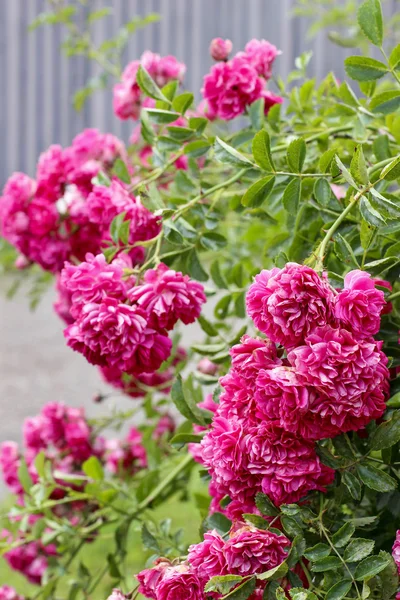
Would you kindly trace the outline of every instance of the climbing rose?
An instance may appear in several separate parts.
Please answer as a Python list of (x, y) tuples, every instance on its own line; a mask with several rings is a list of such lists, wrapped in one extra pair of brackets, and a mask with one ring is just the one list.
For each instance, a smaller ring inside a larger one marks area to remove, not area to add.
[(114, 298), (122, 302), (126, 301), (126, 284), (123, 278), (123, 263), (117, 259), (109, 264), (103, 254), (94, 255), (89, 253), (85, 256), (85, 260), (78, 265), (66, 262), (59, 281), (64, 294), (68, 294), (71, 305), (69, 311), (71, 317), (75, 319), (79, 317), (84, 306), (90, 303), (100, 303), (105, 297)]
[(352, 333), (342, 328), (335, 329), (329, 326), (314, 329), (314, 332), (306, 338), (304, 345), (294, 349), (288, 355), (288, 360), (295, 370), (299, 385), (312, 387), (318, 396), (312, 399), (310, 409), (316, 416), (322, 428), (326, 426), (328, 435), (334, 435), (332, 428), (336, 429), (336, 433), (359, 429), (373, 419), (381, 417), (385, 409), (385, 402), (389, 389), (389, 372), (387, 368), (387, 358), (381, 350), (382, 342), (377, 342), (373, 339), (357, 340)]
[(226, 62), (219, 62), (212, 67), (210, 73), (204, 77), (204, 82), (202, 93), (212, 113), (224, 120), (231, 120), (244, 112), (246, 107), (261, 97), (264, 85), (255, 68), (251, 66), (245, 58), (235, 57), (232, 61)]
[(396, 535), (395, 541), (392, 548), (392, 555), (398, 571), (400, 575), (400, 530), (397, 530)]
[(227, 59), (229, 55), (232, 50), (232, 44), (231, 40), (227, 39), (225, 40), (221, 38), (215, 38), (211, 41), (210, 48), (210, 54), (212, 58), (216, 61), (223, 61)]
[(100, 304), (90, 303), (83, 307), (79, 318), (76, 322), (65, 329), (64, 334), (68, 345), (74, 350), (82, 353), (91, 364), (118, 368), (122, 372), (151, 372), (157, 370), (170, 354), (172, 343), (168, 337), (148, 326), (146, 313), (137, 307), (128, 306), (113, 298), (106, 297)]
[(193, 323), (201, 311), (201, 306), (206, 300), (202, 285), (192, 280), (186, 275), (171, 269), (161, 262), (155, 269), (150, 269), (146, 271), (143, 284), (131, 288), (128, 292), (128, 296), (131, 302), (137, 305), (149, 315), (149, 325), (157, 329), (172, 329), (179, 319), (185, 324)]
[(335, 314), (338, 320), (348, 328), (353, 334), (356, 337), (366, 338), (377, 333), (380, 328), (380, 317), (385, 304), (384, 292), (375, 288), (375, 282), (367, 272), (358, 270), (350, 271), (345, 277), (344, 282), (344, 289), (335, 297)]
[[(56, 555), (56, 550), (54, 544), (50, 544), (45, 546), (39, 541), (26, 542), (22, 536), (15, 541), (20, 542), (25, 542), (9, 550), (3, 555), (11, 568), (22, 573), (31, 583), (40, 585), (44, 574), (48, 566), (48, 557)], [(8, 543), (13, 543), (13, 537), (7, 530), (3, 530), (0, 535), (6, 538)]]
[(239, 53), (240, 56), (245, 56), (250, 63), (255, 69), (259, 75), (267, 79), (270, 79), (272, 75), (272, 65), (276, 58), (280, 53), (274, 45), (263, 39), (261, 40), (253, 39), (246, 44), (244, 53)]
[(21, 494), (23, 490), (18, 474), (18, 470), (20, 465), (20, 458), (17, 443), (12, 441), (5, 441), (0, 446), (0, 467), (4, 482), (10, 490), (12, 492), (16, 494)]
[(166, 571), (172, 568), (171, 563), (167, 559), (159, 558), (155, 562), (153, 567), (144, 570), (137, 574), (137, 578), (139, 582), (139, 593), (144, 595), (147, 598), (155, 600), (158, 598), (156, 590), (159, 583), (163, 577)]
[(3, 585), (5, 586), (0, 586), (0, 600), (24, 600), (23, 596), (19, 595), (15, 589), (7, 585)]
[(290, 541), (283, 535), (278, 535), (272, 532), (260, 530), (250, 526), (244, 526), (235, 532), (227, 541), (224, 548), (224, 555), (226, 559), (228, 573), (246, 576), (266, 571), (279, 565), (287, 558), (287, 549), (290, 545)]
[(126, 600), (126, 596), (118, 589), (113, 589), (111, 594), (110, 595), (107, 600)]
[(199, 577), (205, 584), (211, 577), (229, 574), (226, 558), (224, 554), (225, 542), (222, 537), (218, 534), (216, 530), (212, 530), (205, 533), (201, 543), (190, 546), (188, 552), (188, 561)]
[(41, 154), (38, 161), (36, 177), (37, 179), (37, 192), (38, 196), (42, 197), (54, 202), (58, 200), (63, 193), (63, 187), (65, 183), (65, 161), (62, 147), (58, 145), (51, 145), (45, 152)]
[(272, 341), (290, 348), (303, 342), (308, 333), (317, 327), (334, 321), (333, 310), (334, 294), (327, 281), (319, 276), (314, 270), (309, 267), (292, 263), (288, 263), (283, 269), (276, 268), (261, 271), (256, 277), (247, 294), (247, 309), (257, 328), (268, 336)]
[(189, 570), (189, 568), (181, 565), (167, 571), (157, 586), (156, 590), (157, 594), (156, 596), (157, 600), (205, 600), (206, 598), (203, 589), (203, 585), (197, 575)]
[(147, 465), (146, 451), (142, 442), (142, 435), (135, 427), (131, 427), (126, 438), (122, 440), (118, 439), (107, 440), (106, 445), (106, 466), (111, 473), (117, 473), (121, 475), (133, 475), (139, 470)]

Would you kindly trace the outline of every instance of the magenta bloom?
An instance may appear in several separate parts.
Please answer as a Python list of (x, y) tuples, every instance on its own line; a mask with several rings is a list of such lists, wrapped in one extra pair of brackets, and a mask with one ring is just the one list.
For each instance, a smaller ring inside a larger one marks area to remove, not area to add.
[(226, 560), (228, 573), (245, 576), (264, 572), (279, 565), (287, 558), (290, 542), (283, 534), (281, 535), (268, 531), (260, 530), (250, 526), (244, 526), (233, 534), (226, 543), (224, 549), (224, 555)]
[(339, 293), (335, 299), (335, 314), (338, 320), (353, 333), (355, 337), (365, 338), (377, 334), (380, 328), (380, 317), (386, 303), (384, 296), (384, 292), (375, 288), (375, 283), (370, 274), (359, 270), (350, 271), (345, 277), (344, 282), (344, 289)]
[[(44, 574), (48, 566), (48, 557), (56, 554), (55, 546), (52, 544), (44, 546), (39, 542), (33, 541), (21, 544), (9, 550), (3, 555), (11, 568), (22, 573), (31, 583), (40, 585)], [(12, 536), (7, 530), (3, 530), (1, 536), (6, 537), (10, 544), (13, 540)], [(17, 540), (22, 542), (22, 539)]]
[(149, 324), (157, 329), (172, 329), (179, 319), (186, 324), (194, 322), (201, 312), (201, 306), (206, 300), (203, 286), (199, 283), (192, 280), (186, 275), (171, 269), (161, 262), (156, 269), (150, 269), (146, 271), (143, 284), (134, 287), (129, 290), (128, 295), (131, 302), (137, 305), (149, 315)]
[(124, 440), (115, 439), (106, 441), (106, 465), (109, 471), (123, 476), (132, 475), (142, 468), (146, 467), (147, 463), (146, 451), (142, 442), (142, 435), (135, 427), (131, 427), (127, 436)]
[(166, 559), (161, 558), (156, 560), (153, 567), (142, 571), (136, 576), (139, 582), (139, 593), (150, 599), (158, 600), (157, 591), (158, 586), (164, 575), (167, 571), (172, 569), (171, 563)]
[(88, 253), (85, 261), (77, 265), (70, 263), (66, 263), (60, 277), (60, 286), (64, 294), (68, 294), (70, 299), (70, 306), (69, 313), (75, 319), (79, 317), (84, 306), (90, 303), (100, 303), (105, 297), (114, 298), (123, 303), (126, 299), (126, 284), (123, 278), (123, 266), (120, 261), (115, 260), (110, 264), (108, 264), (103, 254), (95, 255)]
[(24, 600), (23, 596), (19, 595), (15, 589), (7, 585), (2, 585), (4, 586), (0, 586), (0, 600)]
[(58, 145), (51, 145), (46, 151), (40, 155), (37, 167), (36, 180), (37, 178), (37, 192), (38, 196), (42, 197), (54, 202), (58, 200), (63, 194), (66, 177), (65, 174), (65, 161), (62, 147)]
[(118, 589), (113, 589), (111, 594), (110, 595), (107, 599), (108, 600), (126, 600), (126, 596)]
[(333, 291), (327, 282), (323, 279), (311, 268), (293, 263), (289, 263), (282, 269), (264, 270), (257, 275), (247, 294), (247, 309), (257, 328), (264, 333), (273, 341), (289, 348), (300, 344), (312, 329), (333, 322), (333, 306), (334, 298)]
[(210, 111), (216, 116), (224, 120), (230, 120), (244, 113), (246, 107), (256, 100), (261, 97), (264, 85), (255, 68), (243, 57), (235, 57), (233, 60), (226, 63), (218, 63), (212, 67), (210, 73), (204, 77), (204, 84), (202, 90), (203, 97), (207, 101)]
[(400, 575), (400, 530), (397, 530), (396, 534), (396, 538), (392, 548), (392, 553), (393, 559), (397, 567), (399, 573)]
[(333, 435), (332, 428), (338, 433), (361, 428), (369, 422), (382, 416), (389, 387), (389, 372), (387, 368), (387, 358), (381, 350), (382, 343), (372, 339), (362, 340), (355, 339), (352, 333), (344, 329), (334, 329), (328, 325), (314, 330), (306, 340), (305, 345), (294, 349), (289, 353), (288, 358), (295, 370), (299, 384), (312, 387), (318, 395), (311, 403), (310, 410), (317, 414), (322, 428), (326, 422), (328, 435)]
[(107, 297), (100, 304), (90, 303), (85, 305), (82, 309), (81, 315), (75, 323), (67, 327), (64, 332), (68, 346), (83, 354), (90, 363), (102, 366), (109, 366), (117, 368), (122, 372), (151, 372), (157, 370), (170, 354), (172, 343), (170, 339), (165, 335), (156, 331), (148, 326), (146, 314), (141, 309), (124, 304), (113, 298)]
[(167, 570), (164, 576), (157, 586), (156, 590), (157, 594), (156, 596), (157, 600), (207, 600), (203, 590), (203, 585), (197, 575), (183, 565), (180, 565), (172, 569)]
[(270, 108), (276, 104), (282, 104), (284, 99), (280, 96), (268, 90), (264, 90), (262, 93), (262, 97), (264, 98), (264, 113), (268, 115)]
[(229, 573), (227, 566), (227, 562), (224, 554), (225, 542), (221, 536), (215, 530), (205, 532), (203, 542), (190, 546), (188, 552), (188, 560), (191, 566), (204, 584), (210, 579), (215, 576), (225, 575)]
[(261, 40), (253, 39), (246, 44), (244, 53), (239, 53), (240, 56), (245, 56), (246, 58), (255, 69), (259, 75), (266, 79), (270, 79), (272, 75), (272, 66), (276, 58), (280, 53), (274, 45), (263, 39)]
[(217, 61), (222, 61), (227, 60), (232, 50), (232, 44), (231, 40), (227, 39), (218, 38), (214, 38), (211, 42), (209, 50), (212, 58)]
[(23, 489), (18, 476), (18, 471), (20, 464), (20, 456), (17, 443), (10, 441), (5, 441), (0, 446), (0, 467), (4, 482), (12, 493), (19, 494), (23, 493)]

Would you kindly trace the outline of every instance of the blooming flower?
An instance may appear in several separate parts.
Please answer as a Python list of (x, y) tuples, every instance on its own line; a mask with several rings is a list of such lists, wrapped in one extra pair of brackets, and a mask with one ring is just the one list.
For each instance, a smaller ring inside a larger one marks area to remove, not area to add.
[(191, 545), (188, 550), (188, 561), (199, 577), (204, 583), (215, 576), (219, 576), (228, 574), (227, 561), (224, 552), (225, 546), (225, 542), (216, 530), (205, 532), (203, 541), (198, 544)]
[(264, 333), (273, 341), (289, 348), (303, 342), (308, 333), (316, 327), (333, 322), (333, 306), (334, 298), (333, 291), (325, 279), (320, 278), (318, 274), (311, 268), (293, 263), (289, 263), (282, 269), (274, 268), (270, 270), (264, 270), (257, 275), (247, 294), (247, 309), (257, 328)]
[(132, 475), (139, 470), (147, 465), (146, 451), (142, 443), (142, 435), (135, 427), (131, 427), (125, 440), (114, 439), (106, 441), (106, 465), (109, 471), (113, 473), (118, 473), (121, 475)]
[(19, 595), (15, 589), (7, 585), (2, 585), (4, 586), (0, 586), (0, 600), (24, 600), (23, 596)]
[(203, 586), (200, 580), (196, 574), (190, 571), (188, 567), (180, 566), (167, 570), (164, 576), (157, 586), (157, 600), (205, 600), (206, 598), (203, 590)]
[(246, 576), (266, 571), (280, 565), (287, 557), (287, 548), (290, 547), (290, 542), (283, 534), (279, 535), (273, 532), (261, 530), (251, 526), (244, 526), (233, 533), (227, 541), (224, 547), (224, 554), (226, 561), (228, 573)]
[(122, 372), (151, 372), (157, 370), (170, 353), (172, 345), (171, 340), (165, 335), (153, 329), (148, 326), (146, 313), (139, 308), (118, 302), (115, 298), (106, 297), (100, 304), (90, 303), (83, 307), (80, 316), (75, 323), (67, 327), (64, 332), (67, 343), (71, 348), (83, 354), (90, 363), (102, 366), (109, 366), (117, 368)]
[(276, 58), (280, 53), (274, 45), (263, 39), (261, 40), (253, 39), (246, 44), (244, 53), (239, 53), (240, 56), (244, 56), (256, 70), (259, 75), (267, 79), (270, 79), (272, 75), (272, 65)]
[(396, 536), (392, 549), (392, 553), (393, 559), (397, 567), (397, 569), (400, 575), (400, 530), (397, 530), (396, 535)]
[(143, 284), (135, 286), (128, 291), (128, 296), (131, 302), (137, 305), (149, 315), (149, 324), (157, 329), (172, 329), (179, 319), (186, 324), (194, 322), (201, 312), (201, 306), (206, 300), (202, 285), (192, 280), (186, 275), (171, 269), (161, 262), (156, 269), (150, 269), (146, 271)]
[(344, 289), (335, 297), (335, 314), (337, 318), (344, 326), (348, 327), (355, 336), (365, 338), (378, 333), (380, 326), (380, 317), (385, 304), (384, 292), (375, 288), (375, 283), (370, 274), (364, 271), (355, 270), (350, 272), (345, 276), (344, 283)]

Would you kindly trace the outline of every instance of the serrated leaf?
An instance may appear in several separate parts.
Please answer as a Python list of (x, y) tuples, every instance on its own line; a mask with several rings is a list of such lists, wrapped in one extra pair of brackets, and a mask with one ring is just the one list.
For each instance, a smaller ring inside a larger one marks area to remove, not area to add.
[(193, 102), (194, 98), (193, 94), (189, 92), (185, 92), (175, 97), (172, 103), (172, 108), (177, 112), (184, 115)]
[(355, 181), (361, 184), (366, 185), (369, 181), (367, 167), (363, 151), (361, 144), (358, 144), (353, 155), (350, 166), (350, 172)]
[(346, 548), (343, 557), (346, 562), (358, 562), (367, 557), (373, 550), (375, 543), (373, 540), (369, 540), (360, 538), (353, 538), (350, 542)]
[(167, 124), (171, 123), (175, 121), (179, 118), (180, 114), (175, 112), (163, 109), (146, 108), (141, 112), (146, 114), (149, 120), (150, 120), (157, 124)]
[(398, 44), (391, 52), (390, 56), (389, 57), (389, 64), (392, 69), (396, 69), (399, 65), (400, 63), (400, 44)]
[(355, 181), (349, 171), (344, 165), (340, 159), (336, 154), (335, 156), (335, 161), (341, 173), (341, 174), (347, 183), (351, 186), (356, 189), (358, 189), (358, 187)]
[(299, 138), (292, 141), (289, 145), (287, 151), (287, 159), (288, 165), (291, 170), (296, 173), (300, 173), (304, 164), (305, 159), (306, 155), (306, 144), (303, 138)]
[(397, 179), (400, 175), (400, 155), (396, 156), (390, 163), (383, 168), (380, 174), (380, 179), (386, 179), (390, 181)]
[(171, 398), (176, 407), (181, 414), (189, 421), (193, 423), (198, 423), (198, 419), (193, 413), (186, 400), (183, 387), (182, 378), (179, 373), (171, 389)]
[(221, 594), (225, 594), (231, 590), (232, 588), (243, 580), (243, 577), (238, 575), (225, 575), (223, 576), (214, 576), (209, 580), (204, 588), (205, 592), (216, 592)]
[(225, 596), (221, 597), (221, 600), (248, 600), (248, 599), (254, 591), (256, 586), (256, 577), (251, 577), (253, 578), (249, 579), (241, 584), (236, 588)]
[(275, 171), (275, 166), (273, 162), (271, 151), (270, 140), (269, 134), (265, 130), (261, 130), (254, 136), (252, 144), (252, 151), (255, 162), (265, 171)]
[(254, 166), (252, 162), (239, 152), (231, 146), (226, 143), (218, 137), (216, 137), (214, 148), (216, 159), (222, 163), (240, 167), (245, 169), (245, 167), (250, 168)]
[(269, 196), (274, 186), (275, 180), (274, 176), (271, 175), (266, 177), (259, 180), (252, 185), (248, 189), (243, 196), (241, 202), (243, 206), (256, 207), (260, 206)]
[(400, 411), (395, 411), (392, 416), (391, 419), (380, 424), (374, 432), (371, 438), (371, 450), (382, 450), (392, 446), (400, 441)]
[(226, 281), (222, 275), (221, 272), (218, 260), (217, 260), (212, 263), (212, 264), (210, 268), (210, 273), (213, 280), (215, 284), (216, 284), (218, 288), (227, 289), (228, 289), (228, 285)]
[(360, 478), (366, 486), (370, 488), (379, 492), (386, 492), (391, 491), (397, 488), (397, 484), (396, 480), (383, 471), (377, 468), (370, 464), (365, 463), (357, 465), (357, 472)]
[(328, 171), (331, 164), (336, 154), (337, 150), (336, 148), (331, 148), (324, 152), (321, 156), (319, 160), (319, 167), (321, 171), (325, 173)]
[(248, 113), (253, 129), (258, 130), (262, 129), (264, 122), (265, 116), (264, 114), (265, 102), (264, 98), (260, 98), (252, 103), (248, 108)]
[(338, 257), (342, 261), (353, 266), (358, 269), (359, 267), (358, 262), (350, 245), (347, 241), (341, 234), (337, 234), (335, 238), (335, 243), (334, 247), (335, 253)]
[(332, 191), (329, 183), (325, 178), (321, 178), (316, 180), (314, 187), (313, 193), (318, 203), (322, 206), (327, 206), (332, 196)]
[(160, 553), (161, 552), (159, 544), (157, 540), (154, 535), (150, 532), (145, 522), (142, 527), (141, 533), (141, 537), (143, 545), (145, 548), (153, 550), (158, 553)]
[(198, 257), (198, 255), (195, 249), (192, 249), (188, 254), (186, 263), (188, 272), (190, 276), (198, 281), (204, 282), (208, 280), (208, 273), (204, 270)]
[(263, 515), (268, 516), (277, 516), (279, 513), (279, 511), (265, 493), (258, 492), (255, 497), (255, 502), (258, 509)]
[(331, 548), (327, 544), (319, 543), (314, 546), (306, 549), (304, 555), (308, 560), (315, 561), (327, 557), (331, 552)]
[(288, 213), (294, 216), (297, 214), (298, 207), (300, 202), (301, 194), (301, 182), (300, 178), (293, 178), (287, 186), (284, 192), (282, 199), (284, 208), (286, 209)]
[(339, 558), (335, 556), (329, 556), (314, 563), (311, 568), (311, 571), (316, 572), (323, 572), (338, 569), (342, 564)]
[(338, 548), (344, 547), (348, 543), (355, 531), (355, 527), (354, 522), (348, 521), (336, 532), (332, 536), (332, 543)]
[(342, 600), (348, 593), (352, 586), (352, 582), (347, 580), (343, 580), (345, 581), (340, 581), (333, 585), (328, 591), (325, 597), (325, 600)]
[(232, 523), (226, 516), (219, 512), (215, 512), (207, 517), (204, 521), (204, 526), (205, 530), (209, 530), (216, 529), (220, 535), (224, 535), (229, 532), (231, 527), (232, 527)]
[(371, 225), (375, 227), (379, 227), (385, 225), (386, 221), (378, 211), (374, 208), (366, 197), (362, 196), (359, 204), (360, 212), (363, 218)]
[(372, 556), (363, 560), (355, 569), (354, 576), (357, 581), (362, 580), (369, 579), (373, 577), (379, 573), (384, 569), (390, 564), (390, 560), (388, 557), (378, 556)]
[(383, 37), (383, 21), (380, 0), (367, 0), (358, 8), (358, 23), (363, 33), (374, 45), (379, 47), (382, 45)]
[(372, 98), (370, 103), (369, 108), (372, 112), (377, 113), (388, 114), (396, 112), (400, 107), (400, 92), (396, 90), (392, 90), (381, 93), (377, 95)]
[(179, 433), (174, 436), (173, 437), (169, 442), (172, 445), (177, 445), (181, 446), (185, 444), (192, 443), (200, 443), (203, 438), (203, 435), (184, 433)]
[(266, 581), (272, 579), (276, 579), (284, 577), (288, 571), (288, 564), (284, 561), (279, 565), (268, 570), (260, 574), (257, 574), (257, 579), (262, 581)]
[(154, 99), (163, 101), (169, 104), (169, 100), (164, 95), (150, 75), (142, 65), (140, 65), (136, 77), (136, 81), (143, 93), (150, 97)]
[(344, 63), (346, 72), (352, 79), (363, 82), (364, 81), (370, 81), (378, 79), (384, 76), (388, 71), (387, 66), (383, 63), (370, 57), (352, 56), (345, 59)]
[(379, 207), (383, 209), (391, 216), (399, 218), (400, 216), (400, 205), (398, 205), (383, 196), (379, 191), (374, 188), (371, 188), (370, 192), (373, 197), (373, 202), (379, 206)]

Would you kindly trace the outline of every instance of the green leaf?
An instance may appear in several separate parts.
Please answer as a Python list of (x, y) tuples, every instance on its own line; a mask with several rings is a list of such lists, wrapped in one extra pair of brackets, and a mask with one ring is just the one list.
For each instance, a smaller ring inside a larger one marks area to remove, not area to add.
[(400, 91), (395, 90), (391, 90), (379, 94), (373, 97), (370, 103), (369, 108), (372, 112), (377, 113), (388, 114), (396, 112), (400, 107)]
[(357, 472), (360, 478), (366, 486), (370, 488), (379, 492), (386, 492), (391, 491), (397, 488), (397, 484), (396, 480), (381, 470), (367, 463), (357, 465)]
[(400, 63), (400, 44), (398, 44), (391, 52), (390, 56), (389, 57), (389, 64), (392, 69), (396, 69), (399, 65)]
[(90, 24), (107, 16), (113, 13), (112, 8), (108, 7), (105, 7), (105, 8), (97, 10), (92, 12), (88, 14), (87, 20), (88, 24)]
[(362, 217), (371, 225), (375, 227), (379, 227), (385, 225), (386, 223), (385, 219), (381, 216), (379, 212), (374, 208), (366, 197), (362, 196), (360, 200), (359, 206)]
[(172, 103), (172, 108), (177, 112), (181, 114), (185, 114), (186, 110), (190, 107), (193, 102), (194, 98), (193, 94), (189, 92), (185, 92), (175, 97)]
[(352, 586), (352, 582), (347, 580), (343, 580), (345, 581), (340, 581), (333, 585), (328, 591), (325, 597), (325, 600), (342, 600), (348, 593)]
[(212, 337), (218, 335), (218, 331), (214, 326), (214, 325), (207, 320), (204, 316), (200, 315), (197, 319), (198, 322), (203, 331), (208, 335)]
[(102, 465), (98, 458), (94, 456), (92, 456), (84, 462), (82, 466), (83, 472), (89, 477), (94, 480), (100, 481), (104, 479), (104, 470)]
[(264, 98), (260, 98), (252, 103), (248, 108), (248, 112), (253, 129), (258, 130), (262, 129), (264, 122), (265, 117), (264, 112), (265, 102)]
[(221, 594), (225, 594), (231, 590), (236, 585), (243, 580), (243, 577), (238, 575), (225, 575), (223, 576), (214, 576), (209, 580), (204, 588), (205, 592), (216, 592)]
[(351, 538), (355, 531), (355, 527), (354, 522), (348, 521), (336, 532), (332, 535), (332, 542), (336, 548), (340, 548), (345, 546)]
[(268, 516), (277, 516), (279, 513), (279, 511), (268, 497), (267, 495), (260, 492), (258, 492), (255, 497), (255, 502), (258, 509), (263, 515)]
[(290, 182), (286, 188), (283, 195), (283, 205), (289, 214), (296, 216), (301, 196), (301, 182), (300, 178), (293, 178)]
[(299, 138), (293, 140), (289, 145), (287, 151), (287, 162), (289, 167), (293, 172), (297, 173), (301, 173), (304, 163), (306, 155), (306, 144), (304, 138)]
[(288, 571), (288, 564), (284, 561), (279, 565), (264, 572), (260, 574), (257, 574), (257, 579), (264, 581), (272, 579), (279, 579), (285, 576)]
[(313, 192), (314, 196), (319, 204), (323, 206), (327, 206), (332, 196), (332, 191), (329, 183), (325, 178), (321, 178), (316, 180)]
[(367, 557), (373, 550), (375, 543), (373, 540), (369, 540), (361, 538), (354, 538), (349, 544), (345, 550), (343, 558), (347, 562), (358, 562)]
[(172, 445), (177, 445), (181, 446), (188, 443), (200, 443), (203, 438), (203, 435), (184, 433), (178, 433), (168, 442)]
[(207, 153), (211, 147), (210, 143), (204, 140), (197, 140), (188, 143), (184, 149), (184, 155), (189, 155), (195, 158), (199, 157)]
[(358, 189), (358, 187), (356, 183), (348, 170), (337, 155), (335, 155), (335, 161), (343, 177), (348, 184), (356, 189)]
[(383, 36), (383, 22), (381, 5), (380, 0), (367, 0), (358, 8), (358, 23), (365, 36), (376, 46), (382, 46)]
[(322, 172), (326, 173), (329, 169), (332, 162), (336, 154), (337, 150), (336, 148), (331, 148), (324, 152), (321, 156), (319, 160), (319, 167)]
[(275, 171), (275, 166), (273, 162), (271, 151), (270, 140), (269, 134), (265, 130), (261, 130), (254, 136), (252, 144), (252, 151), (254, 159), (257, 164), (261, 168), (266, 171)]
[(392, 416), (391, 419), (380, 424), (371, 437), (371, 450), (380, 450), (388, 448), (396, 444), (400, 441), (400, 411), (395, 411)]
[(342, 564), (339, 558), (335, 556), (329, 556), (314, 563), (311, 568), (311, 571), (316, 572), (323, 572), (331, 570), (338, 569)]
[(369, 182), (367, 167), (361, 143), (356, 148), (351, 161), (350, 168), (350, 172), (356, 182), (365, 185)]
[(220, 299), (216, 305), (214, 311), (216, 318), (221, 319), (225, 319), (225, 318), (229, 311), (229, 307), (232, 300), (232, 296), (231, 294), (227, 294)]
[(248, 189), (243, 196), (241, 202), (243, 206), (256, 207), (260, 206), (269, 196), (274, 186), (275, 178), (272, 174), (259, 180), (252, 185)]
[(28, 468), (25, 460), (21, 458), (20, 463), (20, 464), (18, 468), (18, 478), (23, 488), (26, 493), (29, 493), (33, 485), (33, 482), (28, 470)]
[(400, 392), (398, 392), (389, 399), (386, 404), (387, 407), (400, 408)]
[(216, 137), (214, 148), (216, 159), (222, 163), (240, 167), (243, 168), (245, 167), (250, 168), (254, 166), (253, 163), (231, 146), (230, 146), (218, 137)]
[(212, 344), (194, 344), (191, 346), (192, 350), (202, 355), (206, 356), (210, 356), (216, 354), (220, 352), (226, 348), (225, 341), (220, 343)]
[(213, 280), (217, 287), (221, 289), (228, 289), (228, 285), (221, 273), (219, 262), (220, 261), (216, 260), (212, 264), (210, 268), (210, 273)]
[(373, 577), (379, 573), (384, 569), (390, 564), (390, 560), (388, 557), (380, 556), (372, 556), (365, 559), (356, 567), (355, 571), (354, 576), (357, 581), (369, 579)]
[(343, 100), (344, 103), (355, 108), (359, 108), (360, 104), (355, 94), (346, 81), (344, 81), (340, 86), (338, 92), (339, 97)]
[(221, 600), (248, 600), (248, 599), (254, 591), (256, 586), (256, 579), (257, 578), (253, 577), (241, 584), (231, 592), (221, 598)]
[(164, 85), (161, 91), (168, 100), (172, 102), (175, 97), (177, 91), (179, 86), (179, 82), (177, 80), (173, 80)]
[(158, 553), (162, 552), (161, 551), (159, 544), (157, 540), (154, 535), (150, 532), (145, 522), (143, 524), (141, 532), (141, 537), (143, 545), (145, 548), (153, 550)]
[(215, 251), (226, 246), (227, 242), (226, 238), (222, 235), (218, 233), (214, 232), (206, 232), (201, 236), (200, 241), (201, 245), (206, 249)]
[(182, 377), (179, 373), (172, 387), (171, 392), (171, 398), (176, 407), (181, 414), (187, 419), (191, 422), (198, 423), (198, 419), (193, 413), (191, 409), (188, 405), (186, 398), (185, 398), (182, 380)]
[(267, 116), (268, 123), (275, 132), (279, 132), (280, 121), (281, 105), (282, 104), (274, 104), (269, 110)]
[(120, 234), (121, 228), (125, 218), (126, 214), (127, 213), (123, 212), (117, 215), (112, 221), (110, 225), (110, 234), (112, 239), (115, 244), (118, 244), (118, 242), (120, 238)]
[[(318, 600), (317, 596), (314, 593), (307, 589), (298, 587), (299, 588), (291, 588), (289, 591), (290, 596), (292, 600)], [(291, 575), (289, 572), (289, 576)], [(301, 584), (301, 579), (300, 582)]]
[(136, 81), (143, 93), (150, 97), (154, 99), (159, 100), (170, 103), (167, 97), (166, 98), (150, 75), (142, 65), (140, 65), (136, 77)]
[(396, 218), (400, 218), (400, 205), (398, 205), (383, 196), (379, 191), (374, 188), (371, 188), (370, 192), (373, 197), (373, 202), (385, 211), (391, 216)]
[(327, 544), (319, 543), (314, 546), (306, 549), (304, 556), (309, 560), (315, 561), (327, 557), (331, 552), (331, 548)]
[(208, 280), (208, 275), (201, 265), (198, 255), (195, 249), (192, 249), (188, 254), (186, 263), (188, 272), (190, 276), (198, 281), (204, 282)]
[(380, 551), (379, 556), (386, 557), (389, 561), (389, 563), (385, 569), (381, 571), (379, 578), (382, 583), (382, 600), (388, 600), (392, 599), (395, 595), (397, 590), (399, 578), (398, 575), (397, 568), (392, 556), (388, 552)]
[(171, 123), (175, 121), (180, 117), (179, 113), (161, 109), (150, 108), (146, 108), (142, 111), (147, 115), (149, 119), (157, 124), (166, 124)]
[(359, 270), (359, 264), (350, 245), (347, 241), (341, 234), (337, 234), (335, 238), (334, 250), (339, 259), (344, 262), (353, 266)]
[(216, 529), (220, 535), (224, 535), (228, 533), (232, 525), (232, 523), (226, 516), (219, 512), (215, 512), (207, 517), (204, 521), (204, 525), (203, 526), (206, 531), (209, 530)]
[(40, 478), (44, 478), (45, 476), (45, 466), (46, 458), (45, 453), (42, 451), (36, 455), (34, 462), (35, 468)]
[(390, 181), (397, 179), (400, 175), (400, 155), (396, 156), (390, 163), (383, 168), (380, 174), (380, 179), (386, 179)]
[(345, 59), (344, 63), (346, 72), (352, 79), (363, 82), (364, 81), (369, 81), (378, 79), (384, 76), (389, 71), (385, 64), (372, 58), (359, 56), (352, 56)]

